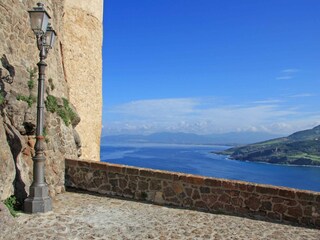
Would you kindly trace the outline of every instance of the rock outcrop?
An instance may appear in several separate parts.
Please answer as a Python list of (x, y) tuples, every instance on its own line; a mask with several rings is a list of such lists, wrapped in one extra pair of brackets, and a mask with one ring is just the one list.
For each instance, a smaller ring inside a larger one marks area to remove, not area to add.
[[(51, 196), (64, 191), (64, 158), (78, 158), (82, 152), (98, 160), (99, 156), (99, 142), (101, 126), (101, 74), (102, 4), (101, 0), (93, 1), (88, 4), (83, 3), (87, 1), (62, 0), (58, 1), (49, 0), (44, 3), (46, 9), (52, 18), (51, 23), (59, 36), (53, 48), (49, 52), (47, 59), (45, 90), (46, 108), (44, 129), (46, 156), (46, 178)], [(37, 72), (36, 64), (39, 60), (35, 37), (29, 25), (29, 17), (27, 11), (31, 9), (36, 5), (37, 1), (33, 0), (20, 1), (14, 0), (2, 0), (0, 4), (0, 58), (6, 59), (11, 68), (2, 61), (0, 67), (0, 200), (6, 199), (14, 193), (20, 202), (28, 195), (29, 187), (32, 181), (32, 168), (34, 152), (36, 120)], [(100, 19), (90, 13), (90, 9), (86, 11), (81, 9), (87, 5), (99, 6)], [(74, 28), (82, 34), (82, 46), (73, 38)], [(86, 103), (92, 102), (94, 106), (86, 109), (79, 102)], [(73, 30), (68, 23), (72, 19)], [(89, 61), (95, 62), (94, 67)], [(89, 89), (88, 84), (93, 85)], [(90, 134), (85, 133), (89, 129)], [(86, 149), (92, 149), (89, 153)], [(78, 6), (74, 2), (79, 2)], [(88, 32), (89, 28), (93, 32)], [(90, 109), (95, 109), (92, 113)]]

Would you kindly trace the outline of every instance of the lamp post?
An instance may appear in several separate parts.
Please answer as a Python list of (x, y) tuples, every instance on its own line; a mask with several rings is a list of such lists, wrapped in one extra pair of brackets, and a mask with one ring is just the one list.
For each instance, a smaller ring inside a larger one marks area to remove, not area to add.
[(33, 10), (27, 11), (29, 12), (31, 27), (37, 39), (37, 46), (40, 52), (39, 54), (40, 60), (38, 63), (38, 85), (37, 108), (36, 142), (35, 147), (35, 155), (33, 158), (33, 181), (30, 190), (29, 196), (24, 203), (24, 210), (28, 213), (46, 212), (52, 210), (52, 203), (48, 193), (48, 186), (45, 181), (45, 168), (44, 141), (43, 131), (44, 119), (44, 92), (45, 70), (47, 65), (44, 60), (45, 60), (49, 51), (52, 47), (55, 40), (56, 34), (49, 22), (50, 17), (44, 8), (43, 3), (37, 3), (37, 7), (34, 7)]

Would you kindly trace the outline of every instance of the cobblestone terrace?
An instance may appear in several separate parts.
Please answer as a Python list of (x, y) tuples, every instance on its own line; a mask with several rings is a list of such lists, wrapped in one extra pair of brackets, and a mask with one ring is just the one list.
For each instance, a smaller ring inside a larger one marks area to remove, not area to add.
[(16, 239), (22, 240), (27, 239), (66, 239), (70, 240), (75, 239), (218, 239), (278, 239), (284, 240), (288, 239), (297, 240), (301, 239), (312, 240), (320, 240), (320, 230), (292, 226), (217, 214), (213, 214), (181, 209), (177, 209), (148, 204), (144, 203), (81, 193), (67, 192), (57, 196), (54, 200), (53, 211), (48, 213), (32, 215), (22, 214), (12, 221), (5, 221), (0, 212), (0, 238), (5, 240)]

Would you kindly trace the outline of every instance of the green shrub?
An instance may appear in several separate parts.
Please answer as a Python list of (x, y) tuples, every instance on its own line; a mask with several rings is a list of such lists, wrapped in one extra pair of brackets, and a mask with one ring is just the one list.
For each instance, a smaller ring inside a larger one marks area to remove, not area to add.
[(17, 201), (15, 196), (13, 195), (11, 196), (4, 201), (5, 206), (6, 205), (12, 216), (16, 217), (18, 212), (18, 207), (16, 207), (20, 204)]
[(29, 77), (30, 81), (32, 78), (33, 80), (36, 75), (37, 71), (37, 67), (31, 68), (32, 67), (28, 68), (27, 67), (27, 72), (29, 73)]
[(70, 118), (69, 120), (66, 110), (63, 108), (59, 108), (57, 111), (58, 116), (60, 116), (60, 117), (64, 122), (66, 126), (69, 126), (70, 122)]
[(24, 101), (27, 102), (27, 103), (30, 108), (33, 104), (34, 103), (36, 102), (36, 97), (31, 94), (28, 96), (23, 95), (19, 95), (15, 98), (20, 101)]
[(67, 99), (63, 98), (62, 97), (63, 101), (64, 107), (66, 111), (66, 113), (71, 122), (75, 119), (76, 115), (76, 114), (71, 107), (70, 108), (69, 101)]
[(29, 90), (32, 90), (35, 84), (34, 80), (30, 79), (27, 83)]
[(54, 95), (49, 95), (48, 94), (47, 99), (45, 102), (46, 109), (52, 113), (56, 112), (59, 117), (63, 120), (66, 126), (69, 126), (76, 116), (76, 114), (72, 109), (69, 104), (69, 102), (66, 98), (62, 98), (63, 102), (63, 106), (58, 106), (56, 97), (52, 96)]
[(35, 84), (35, 83), (34, 79), (36, 75), (37, 69), (36, 67), (32, 68), (27, 68), (27, 72), (29, 73), (29, 81), (27, 83), (29, 90), (32, 90)]
[(48, 143), (49, 142), (49, 138), (46, 136), (48, 136), (46, 127), (44, 127), (43, 130), (43, 137), (45, 138), (45, 142)]
[(58, 110), (58, 106), (56, 97), (52, 95), (48, 95), (46, 99), (45, 104), (47, 111), (51, 112), (52, 113), (56, 112)]
[(0, 105), (2, 105), (4, 103), (5, 99), (3, 95), (4, 94), (0, 92)]

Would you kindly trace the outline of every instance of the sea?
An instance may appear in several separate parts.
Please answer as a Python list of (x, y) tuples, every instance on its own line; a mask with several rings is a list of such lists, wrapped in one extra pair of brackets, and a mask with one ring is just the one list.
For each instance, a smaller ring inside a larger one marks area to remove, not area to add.
[(231, 160), (228, 156), (212, 153), (224, 150), (231, 146), (201, 145), (165, 144), (137, 143), (129, 143), (127, 144), (109, 144), (101, 146), (101, 161), (118, 164), (147, 168), (192, 174), (218, 178), (246, 181), (255, 183), (268, 184), (320, 192), (320, 167), (303, 166), (281, 165), (244, 161)]

